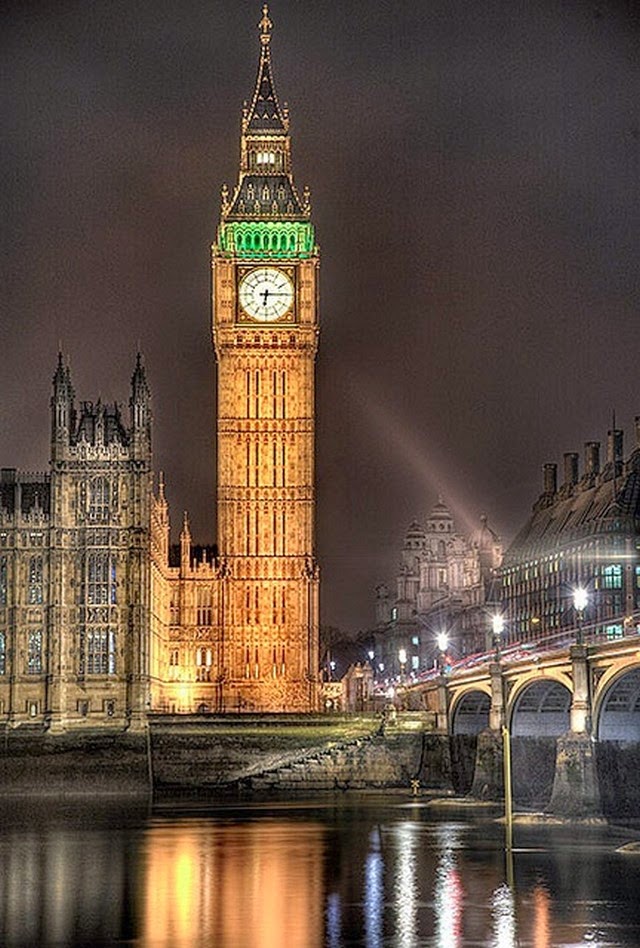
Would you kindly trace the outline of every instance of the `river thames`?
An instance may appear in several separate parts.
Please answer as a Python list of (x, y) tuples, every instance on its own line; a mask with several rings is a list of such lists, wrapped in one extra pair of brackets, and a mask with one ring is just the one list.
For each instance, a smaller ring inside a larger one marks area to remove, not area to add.
[(505, 860), (503, 827), (492, 810), (434, 810), (425, 801), (393, 796), (346, 796), (304, 803), (255, 804), (154, 810), (108, 805), (29, 803), (3, 807), (0, 835), (2, 944), (11, 948), (36, 948), (123, 945), (160, 948), (314, 948), (343, 946), (465, 948), (471, 946), (554, 948), (558, 946), (636, 946), (640, 944), (640, 854), (633, 851), (639, 833), (620, 827), (516, 824), (512, 885)]

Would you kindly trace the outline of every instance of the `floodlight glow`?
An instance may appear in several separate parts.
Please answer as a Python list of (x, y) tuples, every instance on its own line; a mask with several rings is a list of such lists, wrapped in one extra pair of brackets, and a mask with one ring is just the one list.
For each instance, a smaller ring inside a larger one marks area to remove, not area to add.
[(406, 664), (407, 658), (407, 653), (405, 648), (400, 648), (398, 654), (398, 658), (401, 665), (402, 665)]
[(492, 617), (492, 627), (494, 635), (499, 636), (503, 633), (505, 624), (503, 616), (499, 614), (494, 614)]
[(446, 632), (440, 632), (437, 636), (437, 641), (438, 647), (441, 652), (445, 652), (447, 649), (449, 640)]

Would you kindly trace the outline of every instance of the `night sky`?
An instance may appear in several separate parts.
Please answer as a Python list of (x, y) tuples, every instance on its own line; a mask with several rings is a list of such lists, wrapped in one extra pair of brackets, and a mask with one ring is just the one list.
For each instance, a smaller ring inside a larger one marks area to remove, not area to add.
[[(399, 547), (410, 520), (423, 519), (441, 492), (465, 529), (485, 513), (507, 542), (525, 519), (541, 488), (541, 465), (594, 439), (605, 441), (613, 410), (626, 433), (625, 454), (632, 448), (632, 420), (640, 410), (638, 371), (638, 238), (640, 219), (640, 21), (632, 3), (559, 0), (342, 0), (274, 0), (272, 50), (278, 95), (291, 106), (295, 182), (310, 185), (321, 252), (321, 341), (317, 370), (318, 552), (322, 570), (322, 622), (353, 631), (372, 625), (374, 585), (394, 577)], [(174, 530), (188, 507), (197, 541), (215, 537), (214, 364), (210, 332), (209, 245), (215, 236), (221, 184), (237, 179), (241, 102), (252, 93), (257, 64), (260, 3), (246, 0), (133, 0), (4, 2), (0, 16), (2, 123), (1, 174), (0, 465), (40, 471), (48, 466), (50, 382), (60, 341), (70, 359), (77, 398), (127, 401), (136, 348), (142, 346), (153, 394), (155, 468), (165, 472)]]

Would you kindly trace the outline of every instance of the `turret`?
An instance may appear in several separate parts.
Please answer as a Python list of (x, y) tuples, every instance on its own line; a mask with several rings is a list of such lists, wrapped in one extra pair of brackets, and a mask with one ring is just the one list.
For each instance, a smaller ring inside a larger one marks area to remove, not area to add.
[(148, 453), (151, 442), (151, 408), (150, 403), (151, 399), (150, 390), (147, 382), (145, 369), (140, 351), (138, 352), (134, 371), (131, 380), (130, 414), (131, 418), (131, 441), (134, 453), (138, 455)]
[(188, 516), (185, 510), (183, 520), (183, 526), (180, 535), (180, 566), (181, 574), (185, 575), (189, 572), (191, 565), (191, 550), (192, 540)]
[(69, 445), (74, 419), (74, 399), (75, 395), (71, 381), (69, 367), (64, 364), (63, 355), (60, 351), (58, 357), (58, 362), (52, 382), (53, 389), (51, 401), (51, 450), (52, 460), (58, 460), (65, 448)]

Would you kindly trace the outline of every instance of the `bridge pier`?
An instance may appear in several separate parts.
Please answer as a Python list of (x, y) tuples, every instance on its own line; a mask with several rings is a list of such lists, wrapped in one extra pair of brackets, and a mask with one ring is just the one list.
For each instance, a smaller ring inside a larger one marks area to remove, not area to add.
[(495, 660), (489, 666), (491, 701), (489, 713), (489, 727), (478, 733), (474, 778), (470, 793), (472, 797), (485, 800), (502, 800), (504, 796), (503, 753), (502, 728), (505, 722), (504, 684), (501, 664)]
[(592, 719), (590, 673), (587, 646), (580, 644), (569, 647), (573, 684), (573, 693), (570, 714), (570, 732), (557, 738), (556, 763), (552, 794), (548, 809), (550, 813), (573, 818), (586, 818), (600, 816), (602, 811), (596, 760), (596, 751), (592, 736)]
[(503, 758), (503, 748), (501, 731), (497, 731), (490, 727), (478, 733), (477, 740), (476, 758), (473, 781), (469, 796), (478, 799), (492, 801), (498, 801), (504, 799)]
[(557, 738), (556, 765), (551, 799), (547, 809), (549, 813), (570, 818), (587, 818), (601, 816), (602, 812), (594, 745), (589, 735), (569, 733)]

